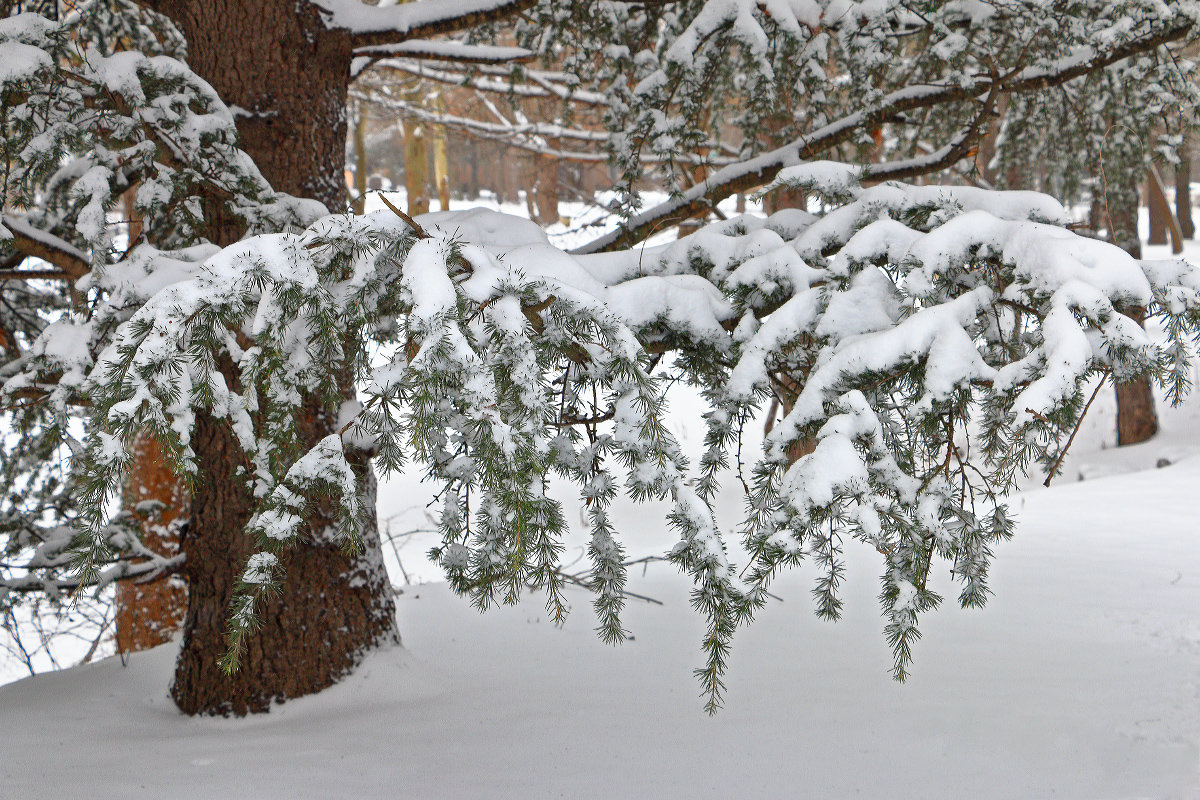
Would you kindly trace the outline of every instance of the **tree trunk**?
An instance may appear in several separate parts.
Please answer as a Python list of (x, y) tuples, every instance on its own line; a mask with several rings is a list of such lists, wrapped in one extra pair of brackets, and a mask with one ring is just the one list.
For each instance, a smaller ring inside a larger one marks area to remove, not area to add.
[(995, 115), (988, 123), (984, 134), (979, 141), (976, 167), (984, 180), (989, 184), (995, 184), (999, 181), (993, 162), (996, 156), (997, 147), (1008, 105), (1008, 96), (1002, 94), (998, 100)]
[(429, 213), (430, 207), (428, 153), (426, 132), (424, 124), (410, 122), (405, 128), (405, 169), (408, 204), (408, 213), (413, 216)]
[[(139, 522), (141, 540), (152, 550), (166, 556), (176, 555), (179, 548), (177, 527), (188, 515), (188, 500), (184, 484), (170, 469), (166, 463), (159, 443), (151, 437), (143, 436), (134, 441), (130, 473), (127, 478), (123, 501), (127, 509), (134, 513)], [(181, 629), (187, 609), (186, 584), (179, 575), (171, 575), (148, 583), (125, 581), (117, 583), (115, 598), (115, 642), (117, 651), (122, 654), (149, 649), (166, 643)], [(132, 248), (143, 233), (144, 227), (136, 208), (136, 187), (126, 190), (121, 199), (127, 237), (126, 250)], [(160, 505), (152, 512), (138, 511), (137, 505), (149, 501)]]
[(365, 212), (366, 194), (368, 190), (368, 164), (366, 143), (367, 107), (365, 103), (356, 103), (353, 137), (354, 153), (354, 168), (355, 196), (353, 200), (353, 212), (360, 215)]
[(1184, 239), (1193, 239), (1195, 235), (1195, 225), (1192, 213), (1190, 190), (1191, 174), (1191, 154), (1186, 142), (1178, 151), (1179, 162), (1175, 169), (1175, 196), (1176, 214)]
[(787, 186), (782, 186), (766, 194), (763, 200), (765, 212), (769, 215), (783, 209), (790, 209), (794, 208), (804, 210), (808, 207), (804, 190)]
[[(1180, 225), (1172, 209), (1166, 186), (1156, 166), (1152, 164), (1147, 169), (1148, 177), (1146, 195), (1150, 214), (1152, 233), (1151, 244), (1167, 244), (1168, 238), (1174, 254), (1182, 254), (1184, 237)], [(1153, 232), (1156, 217), (1163, 229), (1160, 241), (1154, 241)]]
[(479, 158), (478, 145), (474, 139), (465, 141), (460, 137), (456, 137), (456, 142), (460, 147), (464, 145), (468, 153), (466, 188), (466, 196), (471, 200), (478, 199), (480, 192)]
[[(1116, 385), (1117, 417), (1117, 445), (1122, 446), (1146, 441), (1157, 433), (1158, 425), (1152, 390), (1148, 378)], [(1113, 241), (1136, 258), (1141, 258), (1142, 251), (1137, 224), (1139, 203), (1133, 180), (1110, 183), (1109, 203), (1110, 235)]]
[[(764, 427), (764, 436), (770, 435), (776, 423), (776, 414), (782, 411), (782, 416), (786, 417), (792, 410), (802, 388), (801, 383), (788, 375), (781, 378), (772, 377), (772, 385), (774, 392), (774, 398), (770, 407)], [(790, 444), (786, 452), (789, 465), (796, 463), (799, 459), (814, 452), (817, 442), (811, 439), (798, 439)]]
[(1167, 217), (1169, 213), (1165, 198), (1160, 196), (1155, 190), (1152, 180), (1148, 178), (1145, 193), (1149, 219), (1149, 234), (1147, 243), (1151, 245), (1164, 245), (1168, 243), (1168, 222)]
[(1148, 378), (1141, 378), (1125, 384), (1116, 384), (1117, 408), (1117, 446), (1123, 446), (1145, 442), (1157, 434), (1158, 424), (1151, 384)]
[[(201, 465), (182, 547), (187, 556), (184, 572), (189, 584), (189, 607), (171, 696), (185, 713), (243, 713), (267, 710), (272, 701), (300, 696), (327, 687), (352, 667), (367, 648), (397, 640), (390, 586), (383, 568), (374, 516), (374, 478), (366, 455), (357, 456), (370, 517), (365, 528), (366, 550), (350, 558), (328, 539), (328, 518), (316, 514), (308, 540), (280, 560), (286, 571), (280, 594), (262, 609), (263, 627), (251, 637), (240, 672), (226, 677), (217, 664), (226, 647), (225, 631), (230, 599), (253, 545), (244, 532), (252, 501), (235, 471), (245, 460), (226, 421), (198, 413), (192, 444)], [(188, 41), (188, 62), (228, 103), (245, 111), (237, 117), (242, 146), (276, 190), (321, 201), (333, 212), (345, 209), (347, 192), (343, 174), (351, 41), (346, 31), (327, 29), (315, 5), (284, 0), (172, 0), (161, 5), (177, 21)], [(302, 418), (303, 444), (310, 444), (336, 430), (335, 420), (310, 403)], [(217, 213), (211, 239), (225, 245), (241, 236), (237, 226)], [(353, 383), (343, 376), (343, 396), (353, 397)]]
[[(168, 557), (175, 555), (179, 548), (178, 523), (188, 518), (188, 499), (183, 482), (172, 472), (156, 439), (148, 435), (136, 437), (132, 445), (132, 463), (125, 492), (125, 505), (140, 521), (142, 542), (152, 550)], [(116, 648), (121, 653), (145, 650), (168, 642), (183, 624), (187, 608), (187, 591), (185, 582), (177, 576), (169, 576), (146, 584), (125, 581), (118, 584), (116, 595)], [(153, 503), (157, 508), (145, 508), (145, 503)]]
[(348, 92), (351, 43), (348, 32), (327, 29), (315, 4), (290, 0), (167, 0), (163, 9), (177, 22), (188, 42), (188, 66), (209, 82), (226, 103), (241, 110), (236, 119), (242, 146), (276, 190), (321, 201), (333, 213), (345, 210), (347, 194), (344, 176), (347, 125), (345, 111)]
[[(267, 711), (272, 703), (325, 689), (353, 667), (367, 648), (398, 641), (390, 585), (383, 564), (376, 527), (374, 475), (364, 454), (357, 459), (368, 511), (364, 552), (348, 557), (333, 538), (334, 521), (328, 513), (317, 513), (304, 540), (280, 559), (286, 574), (281, 593), (260, 609), (262, 627), (249, 638), (239, 671), (227, 677), (216, 663), (226, 649), (226, 621), (235, 587), (254, 545), (243, 532), (253, 503), (244, 485), (232, 473), (245, 459), (227, 423), (200, 414), (194, 434), (194, 446), (202, 462), (209, 465), (194, 495), (190, 527), (183, 540), (190, 600), (182, 647), (171, 694), (185, 714), (238, 714)], [(310, 446), (333, 428), (333, 420), (310, 405), (304, 416), (302, 441)]]
[(143, 229), (142, 219), (137, 215), (135, 204), (136, 200), (136, 187), (128, 189), (122, 196), (121, 201), (125, 221), (127, 237), (126, 249), (131, 248), (142, 233)]
[(557, 223), (560, 219), (558, 186), (559, 168), (559, 161), (551, 157), (534, 155), (532, 161), (533, 182), (528, 191), (527, 199), (531, 218), (540, 225), (547, 226)]
[(1094, 195), (1089, 205), (1087, 225), (1087, 231), (1094, 236), (1098, 236), (1101, 230), (1108, 230), (1108, 224), (1104, 204), (1102, 198)]
[(515, 204), (520, 202), (522, 193), (526, 191), (525, 179), (528, 172), (521, 152), (515, 148), (502, 147), (497, 154), (501, 161), (498, 167), (500, 175), (500, 187), (498, 191), (498, 195), (501, 202)]
[(1138, 224), (1139, 199), (1136, 187), (1137, 177), (1133, 177), (1128, 181), (1110, 181), (1109, 186), (1107, 214), (1111, 241), (1119, 246), (1135, 258), (1141, 258), (1142, 250)]
[(451, 188), (449, 170), (447, 137), (444, 128), (439, 126), (435, 139), (434, 156), (434, 171), (440, 211), (450, 211), (451, 195)]
[[(433, 169), (436, 191), (439, 201), (439, 210), (444, 211), (450, 210), (451, 194), (451, 186), (448, 153), (448, 137), (446, 127), (442, 125), (434, 126)], [(439, 112), (445, 113), (445, 103), (440, 94), (435, 100), (435, 104)]]

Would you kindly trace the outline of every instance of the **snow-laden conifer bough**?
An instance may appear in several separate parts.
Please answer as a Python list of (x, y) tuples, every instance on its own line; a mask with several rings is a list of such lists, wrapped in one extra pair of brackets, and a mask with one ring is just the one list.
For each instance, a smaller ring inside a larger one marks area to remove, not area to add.
[[(821, 217), (795, 211), (719, 223), (669, 246), (595, 256), (572, 256), (553, 248), (533, 224), (480, 211), (433, 215), (421, 228), (394, 212), (324, 218), (300, 233), (257, 236), (191, 265), (150, 250), (107, 269), (102, 278), (113, 299), (89, 320), (67, 319), (47, 328), (11, 392), (48, 373), (76, 374), (93, 401), (88, 442), (79, 452), (95, 514), (82, 539), (85, 571), (107, 553), (105, 500), (120, 484), (126, 456), (121, 441), (146, 428), (168, 443), (180, 471), (195, 471), (189, 440), (196, 406), (230, 419), (244, 452), (258, 507), (248, 528), (261, 547), (247, 565), (231, 622), (230, 668), (255, 624), (257, 602), (280, 581), (277, 553), (293, 545), (313, 495), (330, 492), (342, 505), (341, 542), (355, 547), (360, 493), (342, 443), (369, 441), (384, 472), (413, 461), (443, 483), (439, 558), (455, 588), (481, 607), (516, 599), (526, 588), (544, 589), (553, 619), (566, 615), (558, 563), (566, 524), (561, 506), (545, 493), (552, 477), (576, 483), (589, 511), (599, 631), (608, 641), (622, 640), (623, 552), (605, 510), (621, 487), (634, 498), (668, 497), (679, 538), (669, 557), (695, 578), (694, 604), (708, 621), (701, 681), (715, 705), (732, 633), (760, 607), (775, 571), (810, 558), (821, 573), (813, 592), (819, 615), (837, 618), (843, 539), (862, 539), (881, 553), (883, 606), (898, 679), (908, 671), (918, 614), (940, 603), (925, 581), (940, 560), (951, 562), (964, 607), (984, 603), (992, 546), (1013, 532), (1001, 497), (1032, 458), (1054, 461), (1080, 416), (1088, 377), (1154, 374), (1178, 396), (1188, 384), (1189, 337), (1200, 331), (1200, 272), (1184, 262), (1138, 262), (1114, 246), (1065, 231), (1063, 208), (1046, 196), (888, 183), (862, 189), (855, 168), (821, 162), (790, 169), (784, 178), (827, 196), (833, 208)], [(799, 386), (754, 466), (741, 535), (751, 560), (733, 565), (708, 504), (740, 435), (782, 374)], [(288, 461), (294, 407), (302, 393), (323, 390), (343, 366), (359, 376), (363, 399), (336, 434)], [(709, 402), (705, 454), (692, 471), (663, 424), (664, 383), (656, 365), (667, 354)], [(91, 334), (168, 266), (179, 279), (150, 295), (98, 353), (88, 351)], [(1137, 307), (1163, 319), (1169, 342), (1156, 344), (1126, 312)], [(235, 363), (241, 389), (212, 366), (219, 357)], [(810, 441), (812, 451), (790, 464), (788, 447)]]
[[(1192, 340), (1200, 329), (1200, 274), (1188, 263), (1136, 261), (1118, 248), (1071, 233), (1063, 206), (1044, 195), (881, 182), (951, 165), (966, 153), (999, 94), (1060, 82), (1190, 34), (1198, 5), (1095, 1), (1076, 4), (1071, 52), (871, 95), (868, 109), (823, 124), (799, 141), (728, 166), (589, 248), (591, 255), (558, 251), (532, 224), (482, 211), (449, 213), (412, 222), (396, 209), (362, 217), (325, 215), (317, 203), (275, 193), (236, 144), (233, 115), (206, 83), (170, 56), (76, 50), (65, 28), (27, 14), (0, 21), (8, 184), (28, 214), (4, 218), (0, 236), (17, 253), (49, 259), (74, 294), (15, 319), (24, 343), (4, 368), (6, 402), (38, 446), (20, 444), (4, 465), (57, 498), (66, 486), (83, 511), (78, 526), (45, 527), (46, 508), (14, 517), (5, 549), (33, 557), (0, 574), (0, 593), (71, 590), (176, 568), (179, 562), (144, 552), (113, 510), (136, 433), (154, 434), (182, 476), (200, 476), (198, 425), (218, 419), (232, 431), (253, 508), (247, 527), (257, 546), (244, 565), (230, 617), (226, 668), (235, 669), (293, 550), (313, 545), (310, 521), (335, 503), (339, 528), (316, 536), (354, 550), (370, 508), (373, 476), (356, 454), (368, 450), (385, 473), (412, 464), (442, 484), (439, 558), (454, 588), (482, 607), (542, 589), (555, 620), (566, 614), (559, 560), (567, 521), (547, 482), (575, 483), (589, 515), (598, 632), (609, 642), (623, 640), (624, 555), (607, 510), (616, 494), (669, 500), (679, 540), (669, 557), (695, 580), (694, 603), (708, 624), (700, 677), (711, 711), (718, 706), (730, 640), (762, 605), (776, 571), (810, 559), (820, 574), (813, 592), (819, 615), (837, 618), (844, 541), (860, 539), (881, 555), (881, 602), (898, 679), (908, 672), (918, 615), (942, 601), (926, 586), (930, 571), (947, 562), (960, 582), (962, 606), (984, 603), (992, 546), (1013, 532), (1002, 498), (1033, 458), (1055, 469), (1088, 402), (1083, 386), (1090, 378), (1154, 376), (1176, 400), (1188, 388)], [(915, 21), (893, 18), (875, 2), (697, 2), (663, 57), (625, 101), (657, 148), (687, 147), (678, 124), (651, 109), (701, 78), (726, 33), (758, 60), (762, 13), (796, 35), (845, 34)], [(811, 159), (886, 121), (957, 100), (965, 104), (959, 132), (929, 157), (861, 168)], [(723, 196), (773, 180), (818, 195), (827, 210), (723, 220), (669, 246), (628, 249), (651, 229), (701, 212)], [(721, 470), (743, 459), (739, 435), (774, 394), (785, 410), (748, 473), (746, 518), (737, 533), (718, 530), (711, 508)], [(673, 377), (697, 386), (707, 403), (705, 453), (690, 466), (662, 421)], [(414, 30), (441, 31), (430, 2), (372, 9), (326, 0), (327, 22), (373, 48), (376, 25), (411, 16)], [(137, 184), (139, 210), (161, 233), (113, 259), (104, 214), (123, 188)], [(204, 198), (218, 197), (252, 236), (223, 249), (201, 242)], [(304, 447), (299, 422), (315, 400), (337, 430)], [(990, 4), (965, 2), (952, 29), (1030, 19), (989, 16)], [(528, 4), (465, 0), (452, 6), (455, 21)], [(58, 441), (72, 448), (70, 482), (56, 484), (46, 463)], [(1154, 342), (1137, 323), (1144, 313), (1160, 319), (1167, 339)], [(732, 564), (725, 543), (738, 535), (750, 559)], [(637, 147), (615, 154), (626, 172), (642, 157)], [(884, 52), (877, 41), (862, 51), (867, 62)]]

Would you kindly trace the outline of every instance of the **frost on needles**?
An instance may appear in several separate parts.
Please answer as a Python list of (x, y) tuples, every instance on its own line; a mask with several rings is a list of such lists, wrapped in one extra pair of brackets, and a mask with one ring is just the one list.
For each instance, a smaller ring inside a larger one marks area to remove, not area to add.
[[(779, 178), (823, 196), (827, 212), (732, 218), (665, 246), (591, 256), (563, 254), (531, 223), (480, 210), (434, 215), (419, 225), (394, 212), (323, 218), (302, 232), (255, 236), (198, 261), (183, 262), (151, 249), (105, 273), (110, 282), (167, 274), (175, 278), (117, 326), (104, 348), (90, 351), (80, 330), (96, 321), (68, 317), (44, 330), (35, 349), (75, 365), (93, 402), (79, 459), (93, 521), (76, 544), (83, 570), (106, 552), (105, 513), (126, 467), (125, 442), (144, 429), (163, 439), (180, 473), (195, 470), (189, 440), (197, 409), (232, 422), (258, 506), (248, 529), (260, 548), (246, 566), (230, 620), (229, 668), (258, 620), (258, 601), (280, 581), (278, 552), (293, 546), (305, 509), (325, 496), (339, 503), (344, 526), (327, 534), (348, 547), (356, 546), (360, 489), (344, 448), (370, 447), (384, 472), (414, 464), (440, 483), (442, 542), (434, 551), (455, 590), (483, 609), (540, 588), (556, 621), (568, 613), (559, 566), (567, 517), (546, 489), (553, 478), (574, 483), (588, 511), (598, 632), (608, 642), (623, 640), (624, 554), (607, 512), (619, 490), (635, 499), (666, 498), (679, 540), (669, 558), (696, 581), (692, 601), (708, 625), (699, 675), (711, 710), (720, 703), (726, 659), (734, 632), (766, 602), (769, 583), (781, 568), (812, 562), (816, 613), (837, 619), (844, 547), (858, 541), (879, 551), (882, 607), (898, 680), (908, 673), (919, 615), (941, 604), (926, 582), (937, 564), (949, 564), (965, 607), (984, 604), (992, 547), (1014, 531), (1002, 498), (1034, 459), (1054, 468), (1086, 405), (1089, 380), (1153, 375), (1178, 399), (1189, 385), (1188, 366), (1200, 321), (1200, 272), (1183, 261), (1137, 261), (1115, 246), (1073, 234), (1061, 206), (1042, 194), (886, 183), (862, 188), (856, 167), (818, 162), (791, 168)], [(751, 468), (740, 537), (749, 561), (733, 564), (710, 505), (747, 425), (776, 393), (786, 409)], [(707, 402), (705, 450), (698, 464), (689, 465), (663, 423), (669, 377), (698, 386)], [(300, 453), (293, 424), (300, 397), (316, 394), (345, 420), (341, 432)], [(1166, 341), (1153, 340), (1134, 319), (1143, 311), (1161, 320)], [(358, 400), (336, 393), (338, 371), (350, 371), (361, 388)], [(20, 388), (54, 365), (36, 359), (8, 385)]]

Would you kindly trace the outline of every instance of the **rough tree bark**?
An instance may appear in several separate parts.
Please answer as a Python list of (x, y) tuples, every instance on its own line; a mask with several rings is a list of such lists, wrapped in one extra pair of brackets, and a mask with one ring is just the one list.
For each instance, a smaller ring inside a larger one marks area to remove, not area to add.
[[(253, 544), (243, 532), (253, 503), (244, 485), (232, 473), (244, 458), (228, 425), (207, 415), (198, 417), (194, 440), (197, 452), (227, 473), (210, 468), (194, 494), (191, 523), (181, 543), (188, 556), (184, 570), (191, 593), (183, 646), (172, 687), (172, 696), (185, 714), (267, 712), (273, 703), (324, 689), (352, 668), (367, 647), (398, 641), (389, 581), (383, 566), (375, 518), (375, 480), (366, 453), (351, 459), (361, 476), (368, 513), (364, 551), (348, 557), (333, 538), (334, 520), (327, 510), (316, 513), (305, 540), (281, 559), (286, 576), (281, 594), (261, 610), (263, 625), (249, 640), (239, 671), (226, 677), (216, 663), (226, 646), (225, 625), (234, 590)], [(310, 403), (300, 422), (302, 444), (307, 448), (334, 429), (335, 420)]]
[(1191, 173), (1191, 154), (1187, 141), (1179, 149), (1177, 154), (1179, 161), (1175, 168), (1175, 197), (1176, 213), (1184, 239), (1193, 239), (1195, 235), (1195, 224), (1193, 219), (1190, 193)]
[[(263, 610), (264, 627), (251, 638), (240, 672), (226, 677), (217, 665), (226, 645), (225, 628), (230, 599), (252, 544), (243, 532), (251, 502), (245, 486), (233, 474), (244, 458), (226, 423), (201, 414), (192, 439), (201, 468), (189, 514), (190, 524), (181, 544), (187, 558), (184, 573), (189, 585), (189, 607), (171, 696), (185, 713), (243, 713), (267, 710), (272, 702), (318, 691), (340, 678), (368, 647), (398, 640), (390, 586), (383, 568), (374, 519), (367, 520), (365, 552), (350, 558), (329, 542), (328, 519), (316, 515), (308, 539), (283, 561), (286, 572), (281, 594)], [(290, 0), (165, 0), (155, 5), (177, 21), (188, 42), (188, 64), (240, 113), (237, 120), (242, 146), (276, 190), (318, 200), (335, 212), (345, 208), (347, 195), (343, 177), (351, 40), (347, 31), (327, 29), (314, 5)], [(335, 421), (312, 402), (302, 416), (303, 442), (312, 443), (335, 430)], [(209, 237), (223, 245), (237, 240), (242, 232), (228, 219), (214, 213)], [(367, 509), (374, 509), (374, 480), (366, 454), (357, 455)], [(355, 389), (346, 376), (342, 392), (349, 398)]]

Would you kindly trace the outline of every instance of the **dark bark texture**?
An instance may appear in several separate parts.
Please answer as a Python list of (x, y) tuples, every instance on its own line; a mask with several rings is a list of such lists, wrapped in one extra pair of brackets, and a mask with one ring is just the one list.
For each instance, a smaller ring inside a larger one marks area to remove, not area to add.
[(1190, 191), (1191, 173), (1191, 151), (1185, 144), (1178, 152), (1179, 162), (1175, 168), (1175, 197), (1176, 213), (1184, 239), (1193, 239), (1195, 235), (1195, 225), (1193, 217)]
[(351, 38), (346, 31), (328, 30), (313, 4), (291, 0), (172, 0), (164, 9), (177, 23), (188, 41), (187, 63), (235, 110), (241, 144), (276, 190), (321, 201), (332, 213), (345, 209), (347, 195), (344, 178), (347, 121), (345, 109), (350, 78)]
[(1149, 231), (1147, 243), (1151, 245), (1166, 245), (1168, 241), (1169, 218), (1170, 212), (1167, 199), (1157, 192), (1152, 179), (1147, 181), (1146, 193), (1149, 221)]
[[(317, 513), (306, 540), (280, 559), (286, 575), (280, 595), (261, 608), (262, 627), (249, 640), (239, 671), (227, 677), (217, 664), (226, 647), (226, 622), (234, 590), (253, 544), (243, 531), (250, 514), (251, 499), (243, 483), (232, 473), (243, 461), (242, 452), (225, 422), (202, 415), (197, 421), (193, 444), (206, 468), (193, 496), (191, 523), (181, 545), (187, 554), (185, 572), (189, 586), (189, 610), (171, 694), (182, 711), (191, 714), (243, 714), (268, 710), (272, 703), (325, 689), (354, 666), (366, 648), (398, 641), (389, 582), (383, 566), (374, 515), (374, 478), (364, 454), (358, 460), (369, 515), (365, 551), (348, 557), (334, 540), (331, 514)], [(305, 413), (303, 440), (309, 445), (331, 428), (332, 420), (320, 413)]]
[[(285, 573), (281, 594), (261, 609), (262, 628), (250, 638), (239, 672), (226, 677), (217, 664), (226, 647), (226, 624), (235, 587), (254, 545), (243, 531), (253, 505), (246, 487), (234, 472), (246, 460), (226, 421), (199, 414), (192, 442), (202, 469), (192, 498), (189, 528), (180, 545), (188, 556), (184, 573), (189, 585), (189, 605), (172, 695), (179, 708), (189, 714), (241, 714), (268, 710), (272, 703), (321, 690), (346, 673), (369, 647), (398, 641), (390, 583), (383, 567), (374, 515), (374, 478), (366, 454), (356, 457), (367, 507), (366, 548), (357, 555), (346, 555), (333, 540), (331, 514), (319, 511), (311, 522), (306, 541), (281, 558)], [(323, 202), (332, 212), (345, 209), (347, 194), (343, 178), (347, 96), (352, 43), (346, 31), (328, 30), (313, 4), (291, 0), (163, 0), (158, 6), (178, 23), (188, 42), (188, 65), (210, 83), (235, 112), (242, 145), (274, 189)], [(310, 401), (300, 417), (301, 445), (309, 446), (335, 430), (335, 419)], [(214, 212), (210, 238), (226, 245), (242, 235), (233, 221)], [(348, 375), (343, 381), (343, 395), (354, 396)]]

